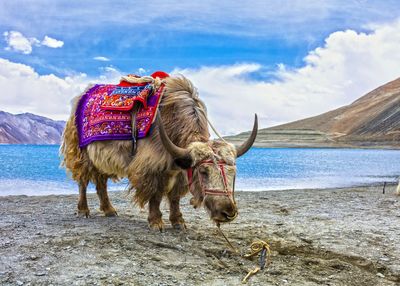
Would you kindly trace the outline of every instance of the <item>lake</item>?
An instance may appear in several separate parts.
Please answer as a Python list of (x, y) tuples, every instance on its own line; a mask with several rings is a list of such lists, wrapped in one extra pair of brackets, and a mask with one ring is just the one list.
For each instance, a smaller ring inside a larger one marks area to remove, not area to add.
[[(238, 169), (236, 186), (237, 190), (252, 191), (289, 189), (346, 187), (387, 182), (395, 182), (400, 175), (400, 150), (343, 149), (316, 149), (294, 148), (252, 148), (248, 153), (238, 159), (237, 164)], [(66, 175), (65, 170), (59, 167), (58, 146), (38, 145), (0, 145), (0, 195), (31, 195), (64, 194), (78, 193), (76, 184)], [(110, 183), (110, 190), (123, 190), (127, 185), (127, 181), (118, 184)], [(93, 185), (89, 191), (94, 191)]]

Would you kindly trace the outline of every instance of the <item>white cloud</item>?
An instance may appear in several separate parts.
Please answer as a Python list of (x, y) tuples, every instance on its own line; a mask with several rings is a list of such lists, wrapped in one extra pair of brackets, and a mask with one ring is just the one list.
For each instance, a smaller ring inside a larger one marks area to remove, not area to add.
[(252, 79), (251, 73), (258, 72), (263, 68), (257, 64), (241, 64), (230, 66), (204, 67), (197, 69), (174, 70), (183, 74), (193, 81), (198, 88), (209, 109), (210, 117), (223, 134), (231, 134), (251, 128), (252, 113), (258, 112), (262, 127), (270, 126), (295, 120), (319, 114), (350, 103), (374, 88), (400, 76), (400, 20), (391, 24), (376, 26), (368, 33), (358, 33), (351, 30), (334, 32), (326, 38), (324, 45), (310, 52), (304, 59), (304, 66), (297, 69), (292, 69), (279, 64), (274, 76), (278, 79), (270, 82)]
[(64, 44), (64, 42), (63, 41), (52, 38), (46, 35), (40, 44), (51, 48), (61, 48)]
[(30, 54), (32, 51), (32, 44), (37, 44), (37, 39), (33, 38), (27, 38), (21, 33), (17, 31), (7, 31), (3, 33), (4, 38), (7, 44), (6, 50), (11, 50), (23, 53), (24, 54)]
[[(227, 66), (205, 67), (197, 69), (186, 69), (174, 70), (187, 76), (198, 87), (201, 97), (207, 104), (211, 120), (224, 135), (251, 129), (253, 114), (258, 113), (262, 127), (283, 123), (319, 114), (350, 103), (374, 88), (400, 76), (400, 20), (390, 24), (375, 26), (367, 33), (360, 33), (350, 30), (334, 32), (325, 39), (324, 45), (310, 52), (304, 59), (304, 65), (296, 69), (279, 64), (274, 73), (275, 80), (267, 81), (252, 77), (252, 73), (261, 73), (264, 67), (256, 63), (246, 63)], [(15, 63), (0, 58), (0, 88), (3, 94), (0, 98), (1, 109), (13, 112), (23, 112), (27, 111), (60, 119), (64, 119), (68, 116), (70, 99), (81, 92), (89, 82), (117, 82), (122, 72), (111, 66), (102, 68), (102, 75), (96, 78), (90, 78), (83, 74), (61, 78), (54, 75), (40, 75), (30, 66)]]
[(147, 71), (147, 70), (143, 68), (139, 68), (137, 71), (137, 74), (140, 75), (146, 75)]
[(94, 60), (106, 62), (111, 60), (110, 59), (106, 57), (102, 56), (97, 56), (93, 58)]
[(42, 46), (46, 46), (52, 48), (59, 48), (63, 46), (64, 42), (50, 37), (46, 35), (42, 41), (40, 41), (34, 37), (29, 38), (25, 36), (20, 32), (16, 31), (7, 31), (3, 33), (3, 35), (5, 40), (7, 44), (6, 50), (11, 50), (25, 54), (31, 54), (34, 45), (38, 47)]
[(0, 88), (3, 94), (0, 98), (0, 105), (2, 110), (14, 113), (29, 112), (57, 119), (65, 120), (68, 117), (70, 108), (70, 101), (73, 97), (78, 95), (86, 88), (89, 83), (104, 82), (118, 82), (120, 75), (115, 71), (105, 72), (100, 78), (90, 78), (85, 74), (79, 74), (72, 76), (68, 76), (64, 78), (58, 77), (53, 74), (44, 75), (40, 75), (31, 67), (27, 65), (12, 62), (8, 60), (0, 58)]

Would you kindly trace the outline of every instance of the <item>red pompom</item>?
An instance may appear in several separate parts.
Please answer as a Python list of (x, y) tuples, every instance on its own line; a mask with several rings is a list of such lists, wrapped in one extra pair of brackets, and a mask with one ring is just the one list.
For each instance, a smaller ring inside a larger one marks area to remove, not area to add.
[(158, 77), (162, 79), (170, 76), (166, 73), (162, 71), (157, 71), (155, 72), (152, 74), (151, 73), (151, 77), (156, 78)]

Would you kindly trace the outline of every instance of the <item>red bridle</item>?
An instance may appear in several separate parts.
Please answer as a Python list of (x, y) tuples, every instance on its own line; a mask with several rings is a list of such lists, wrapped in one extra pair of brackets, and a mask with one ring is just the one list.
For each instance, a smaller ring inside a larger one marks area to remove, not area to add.
[(222, 195), (227, 196), (230, 198), (232, 198), (234, 191), (234, 189), (230, 189), (228, 185), (227, 179), (224, 167), (224, 166), (228, 165), (226, 163), (222, 161), (216, 162), (212, 160), (203, 160), (194, 167), (187, 169), (188, 185), (190, 192), (194, 195), (192, 188), (193, 180), (193, 173), (194, 169), (197, 170), (199, 166), (207, 164), (216, 165), (217, 165), (220, 171), (224, 186), (224, 189), (209, 189), (204, 186), (202, 182), (202, 179), (201, 174), (198, 174), (203, 196), (208, 195)]

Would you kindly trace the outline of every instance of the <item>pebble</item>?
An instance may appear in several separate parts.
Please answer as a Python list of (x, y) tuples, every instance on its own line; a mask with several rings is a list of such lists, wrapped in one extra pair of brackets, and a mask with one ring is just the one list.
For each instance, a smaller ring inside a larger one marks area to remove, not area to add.
[(38, 272), (33, 275), (37, 276), (44, 276), (47, 274), (44, 272)]
[(390, 261), (390, 258), (386, 257), (381, 257), (380, 260), (383, 261)]
[(18, 286), (24, 285), (24, 282), (17, 280), (16, 283)]
[(382, 278), (386, 277), (381, 273), (378, 272), (376, 275), (381, 278)]

